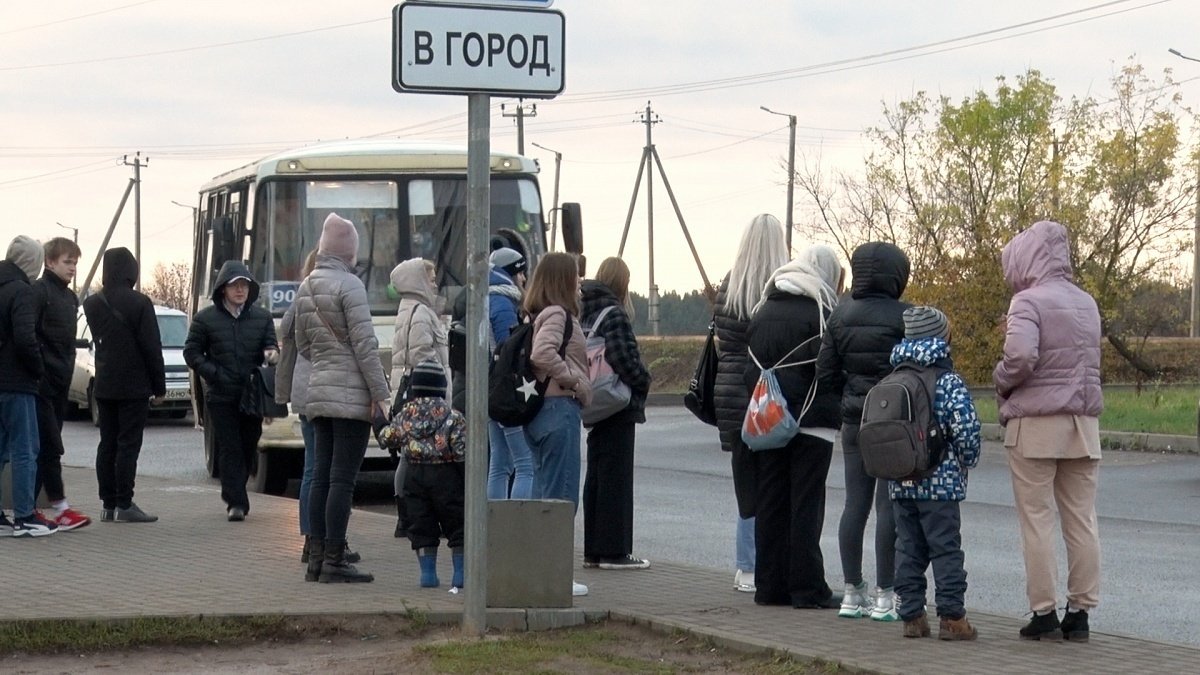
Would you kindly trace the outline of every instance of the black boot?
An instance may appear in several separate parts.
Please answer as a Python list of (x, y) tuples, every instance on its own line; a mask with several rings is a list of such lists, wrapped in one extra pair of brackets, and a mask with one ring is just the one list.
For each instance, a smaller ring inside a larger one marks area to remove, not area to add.
[(1035, 614), (1028, 624), (1020, 629), (1019, 633), (1021, 639), (1034, 640), (1048, 640), (1062, 642), (1063, 636), (1056, 610), (1053, 610), (1046, 614)]
[(346, 561), (350, 563), (357, 563), (361, 561), (361, 556), (358, 552), (351, 550), (347, 542), (346, 551)]
[(308, 557), (305, 580), (310, 582), (314, 582), (318, 581), (322, 573), (325, 550), (324, 541), (310, 535), (307, 537), (308, 543)]
[(1083, 610), (1072, 611), (1068, 610), (1061, 622), (1061, 629), (1065, 640), (1076, 642), (1088, 642), (1090, 635), (1087, 611)]
[(398, 518), (397, 524), (394, 533), (394, 538), (408, 538), (409, 524), (407, 514), (407, 510), (404, 497), (396, 495), (395, 500), (397, 510)]
[(326, 540), (324, 550), (324, 559), (319, 578), (320, 583), (356, 583), (371, 582), (375, 578), (371, 574), (359, 571), (350, 563), (346, 561), (346, 541), (335, 542)]
[(310, 543), (309, 538), (306, 534), (304, 541), (301, 558), (301, 563), (307, 563), (309, 559), (310, 550), (309, 549)]

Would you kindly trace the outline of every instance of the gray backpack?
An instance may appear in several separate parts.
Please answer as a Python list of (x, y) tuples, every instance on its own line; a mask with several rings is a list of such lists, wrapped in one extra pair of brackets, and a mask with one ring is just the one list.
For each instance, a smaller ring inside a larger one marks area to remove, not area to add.
[(869, 390), (865, 398), (858, 442), (866, 473), (877, 478), (899, 481), (916, 481), (931, 476), (943, 460), (948, 439), (936, 419), (933, 408), (937, 380), (947, 370), (903, 363)]

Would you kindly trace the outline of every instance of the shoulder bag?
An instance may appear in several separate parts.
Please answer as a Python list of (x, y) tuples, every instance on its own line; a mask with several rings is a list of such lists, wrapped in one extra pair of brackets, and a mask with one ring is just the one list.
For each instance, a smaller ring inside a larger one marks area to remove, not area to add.
[(708, 334), (695, 371), (687, 392), (683, 398), (685, 407), (704, 423), (714, 426), (718, 424), (715, 406), (715, 387), (718, 364), (718, 356), (715, 341), (715, 318), (710, 321)]

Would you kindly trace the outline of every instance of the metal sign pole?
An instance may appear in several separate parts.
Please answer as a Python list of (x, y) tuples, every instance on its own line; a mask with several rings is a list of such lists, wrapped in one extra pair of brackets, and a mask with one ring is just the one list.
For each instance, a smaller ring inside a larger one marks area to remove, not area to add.
[(486, 631), (486, 580), (487, 511), (486, 484), (488, 450), (486, 421), (490, 326), (485, 307), (487, 290), (490, 199), (490, 95), (474, 93), (468, 95), (468, 169), (467, 290), (467, 332), (468, 336), (466, 398), (467, 431), (465, 505), (465, 568), (466, 576), (463, 627), (464, 634), (480, 636)]

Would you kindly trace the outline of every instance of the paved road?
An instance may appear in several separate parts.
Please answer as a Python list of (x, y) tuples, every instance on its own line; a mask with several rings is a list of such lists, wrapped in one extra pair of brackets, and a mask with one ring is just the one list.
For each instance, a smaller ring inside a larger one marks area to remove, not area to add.
[[(1092, 615), (1095, 629), (1200, 646), (1200, 616), (1185, 609), (1200, 605), (1195, 561), (1200, 551), (1200, 457), (1147, 453), (1108, 452), (1102, 466), (1099, 508), (1103, 553), (1103, 605)], [(719, 451), (714, 430), (697, 422), (683, 408), (653, 408), (648, 413), (649, 422), (639, 428), (635, 501), (635, 553), (646, 557), (729, 570), (732, 584), (734, 507), (727, 456)], [(963, 505), (964, 539), (970, 583), (968, 606), (1016, 618), (1025, 612), (1023, 563), (1003, 448), (988, 443), (979, 468), (972, 472), (967, 502)], [(148, 429), (139, 472), (199, 484), (213, 482), (204, 472), (200, 432), (191, 428), (190, 421), (153, 421)], [(836, 587), (842, 582), (835, 535), (844, 497), (841, 457), (836, 452), (829, 478), (828, 505), (823, 541), (828, 579)], [(88, 423), (70, 422), (65, 430), (68, 464), (91, 465), (97, 434)], [(390, 480), (386, 475), (366, 476), (356, 498), (358, 506), (380, 511), (390, 510)], [(868, 580), (873, 580), (872, 540), (865, 542)], [(576, 527), (576, 542), (582, 543), (581, 518)], [(93, 499), (89, 496), (75, 500), (86, 507)], [(1065, 579), (1065, 555), (1059, 554)]]

